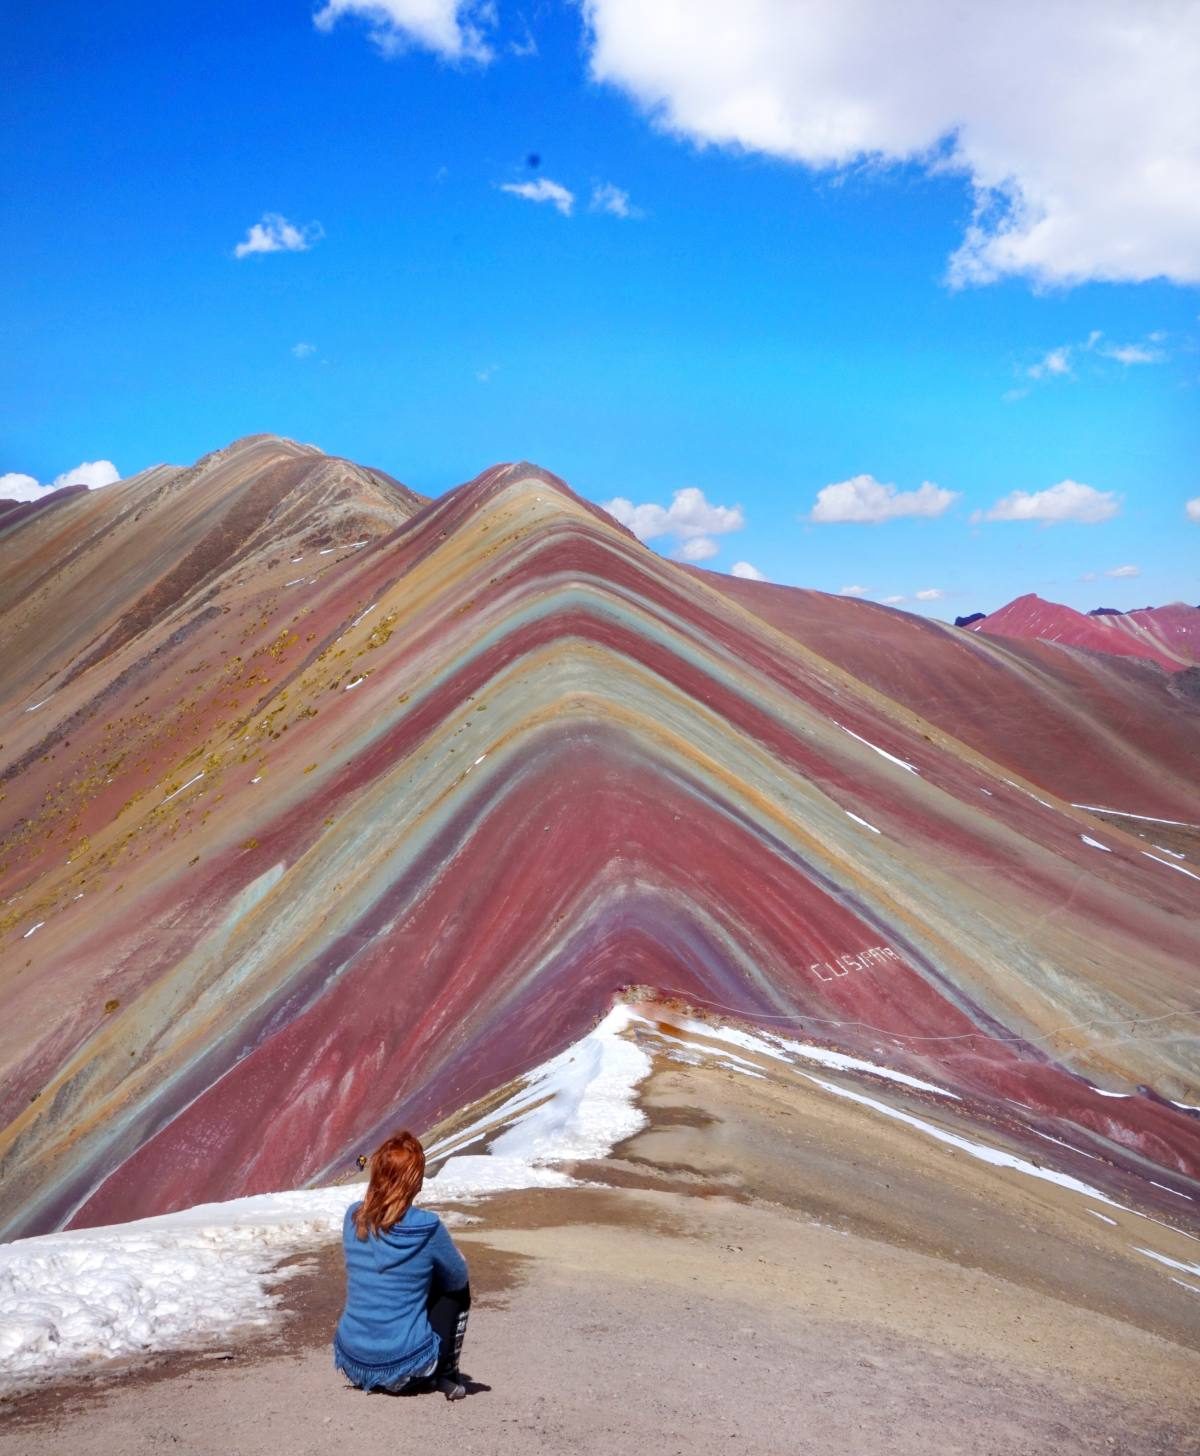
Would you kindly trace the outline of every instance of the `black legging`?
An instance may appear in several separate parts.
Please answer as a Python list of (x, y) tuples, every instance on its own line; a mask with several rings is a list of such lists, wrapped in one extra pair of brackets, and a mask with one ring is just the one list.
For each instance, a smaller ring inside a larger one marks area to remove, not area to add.
[(436, 1376), (457, 1373), (470, 1305), (470, 1290), (469, 1283), (456, 1290), (445, 1290), (435, 1279), (427, 1306), (427, 1317), (432, 1328), (439, 1338), (440, 1350)]

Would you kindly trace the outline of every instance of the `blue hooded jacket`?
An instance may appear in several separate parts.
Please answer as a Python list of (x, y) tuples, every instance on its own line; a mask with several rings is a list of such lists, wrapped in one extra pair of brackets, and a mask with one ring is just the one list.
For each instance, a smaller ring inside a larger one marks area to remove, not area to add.
[(439, 1339), (428, 1323), (426, 1311), (434, 1279), (446, 1290), (461, 1290), (468, 1282), (468, 1267), (436, 1213), (412, 1205), (397, 1224), (359, 1240), (353, 1219), (361, 1203), (354, 1203), (347, 1211), (342, 1225), (347, 1279), (346, 1302), (334, 1337), (334, 1363), (354, 1383), (368, 1389), (389, 1384), (427, 1368), (440, 1357)]

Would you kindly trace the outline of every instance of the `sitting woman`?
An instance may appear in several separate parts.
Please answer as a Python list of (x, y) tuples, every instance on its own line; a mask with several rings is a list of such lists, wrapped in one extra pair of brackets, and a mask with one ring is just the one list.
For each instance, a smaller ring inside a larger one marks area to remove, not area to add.
[(458, 1368), (470, 1302), (467, 1265), (436, 1213), (412, 1206), (424, 1180), (425, 1154), (419, 1140), (407, 1131), (387, 1139), (370, 1158), (370, 1179), (365, 1198), (348, 1209), (342, 1226), (347, 1280), (346, 1302), (334, 1336), (334, 1366), (361, 1389), (393, 1392), (428, 1387), (429, 1377), (448, 1400), (460, 1399), (467, 1393)]

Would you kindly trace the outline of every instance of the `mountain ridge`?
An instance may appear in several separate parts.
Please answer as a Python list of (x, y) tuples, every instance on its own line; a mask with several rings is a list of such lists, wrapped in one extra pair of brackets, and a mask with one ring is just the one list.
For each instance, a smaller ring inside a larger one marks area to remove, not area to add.
[[(375, 537), (304, 549), (301, 561), (237, 558), (212, 601), (193, 593), (73, 676), (65, 660), (48, 700), (30, 703), (18, 660), (0, 712), (0, 769), (8, 769), (0, 859), (0, 935), (10, 1016), (0, 1035), (4, 1085), (0, 1217), (8, 1231), (109, 1220), (324, 1177), (397, 1116), (424, 1126), (575, 1039), (622, 985), (644, 983), (754, 1018), (786, 1018), (852, 1046), (885, 1042), (900, 1066), (936, 1068), (980, 1114), (1012, 1097), (1123, 1167), (1153, 1167), (1166, 1188), (1190, 1189), (1200, 1168), (1200, 1132), (1170, 1098), (1189, 1099), (1200, 1080), (1187, 1043), (1115, 1043), (1087, 1027), (1185, 1011), (1196, 944), (1193, 873), (1071, 804), (1081, 786), (1127, 795), (1117, 807), (1200, 823), (1196, 714), (1171, 696), (1157, 668), (984, 638), (813, 593), (759, 592), (663, 560), (550, 473), (522, 463), (496, 466), (398, 521), (379, 511)], [(1096, 1077), (1157, 1090), (1113, 1102), (1093, 1089)], [(289, 528), (317, 540), (320, 494)], [(1028, 739), (1048, 735), (1058, 759), (1032, 754)], [(1012, 693), (1023, 705), (1013, 723), (995, 720)], [(1083, 734), (1094, 763), (1060, 745)]]

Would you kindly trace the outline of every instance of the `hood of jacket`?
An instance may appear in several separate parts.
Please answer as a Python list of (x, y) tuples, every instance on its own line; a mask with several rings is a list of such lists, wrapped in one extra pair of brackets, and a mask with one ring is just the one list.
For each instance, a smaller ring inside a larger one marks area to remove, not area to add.
[[(369, 1234), (366, 1241), (371, 1249), (377, 1267), (382, 1271), (400, 1266), (419, 1255), (434, 1236), (439, 1225), (438, 1216), (430, 1211), (412, 1206), (398, 1223), (375, 1234)], [(349, 1209), (349, 1217), (353, 1217), (358, 1205)]]

